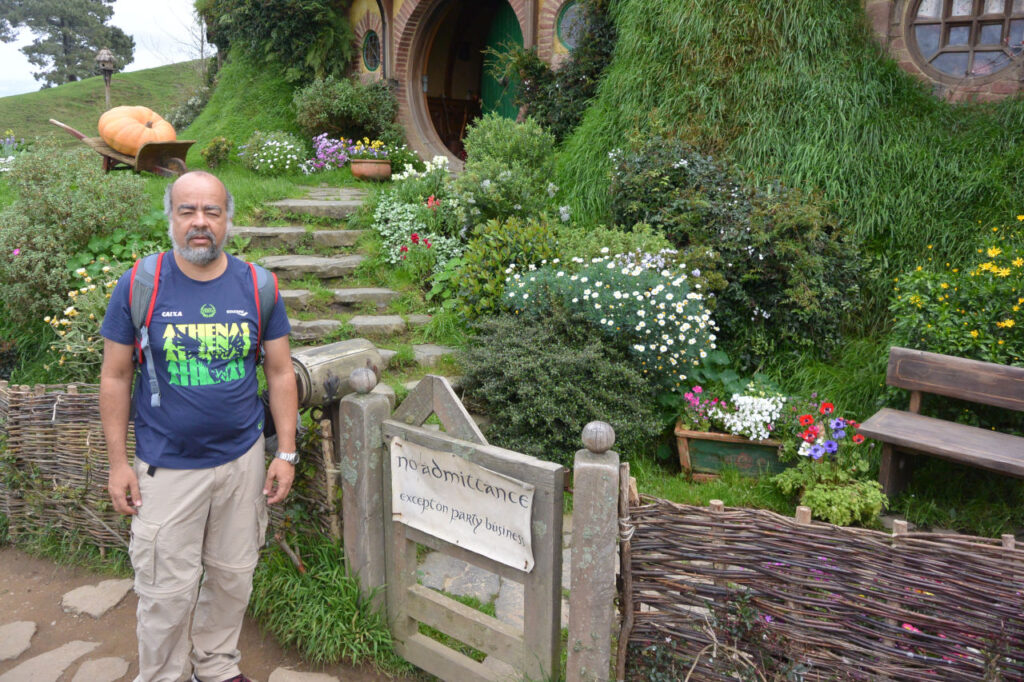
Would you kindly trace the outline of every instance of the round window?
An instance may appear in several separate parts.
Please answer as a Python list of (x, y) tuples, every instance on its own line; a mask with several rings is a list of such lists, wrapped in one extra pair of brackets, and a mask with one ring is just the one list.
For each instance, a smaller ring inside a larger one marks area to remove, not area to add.
[(908, 42), (914, 49), (916, 56), (927, 69), (949, 79), (982, 78), (996, 73), (1011, 65), (1015, 56), (1020, 54), (1024, 45), (1024, 0), (914, 0), (908, 18)]
[(563, 45), (570, 50), (575, 49), (578, 44), (580, 36), (583, 32), (585, 19), (583, 9), (576, 0), (571, 0), (563, 5), (558, 16), (557, 25), (558, 38)]
[(380, 65), (381, 59), (381, 47), (379, 35), (374, 31), (370, 30), (365, 35), (363, 40), (362, 53), (363, 62), (365, 67), (368, 71), (376, 71)]

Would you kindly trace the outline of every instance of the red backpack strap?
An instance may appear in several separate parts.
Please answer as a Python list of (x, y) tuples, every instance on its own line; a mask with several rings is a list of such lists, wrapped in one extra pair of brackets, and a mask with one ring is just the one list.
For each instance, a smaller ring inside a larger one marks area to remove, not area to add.
[(148, 309), (145, 320), (145, 325), (147, 328), (150, 326), (160, 282), (160, 278), (162, 262), (165, 252), (161, 252), (157, 257), (155, 269), (152, 295), (151, 295)]
[(262, 349), (262, 336), (263, 324), (259, 293), (259, 287), (256, 269), (254, 263), (248, 263), (253, 283), (253, 292), (254, 296), (257, 320), (257, 349)]

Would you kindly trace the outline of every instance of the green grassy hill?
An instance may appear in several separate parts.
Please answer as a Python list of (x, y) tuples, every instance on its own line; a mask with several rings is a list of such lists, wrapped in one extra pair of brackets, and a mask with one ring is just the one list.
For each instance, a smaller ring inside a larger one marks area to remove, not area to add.
[[(12, 129), (16, 137), (29, 139), (39, 136), (53, 136), (69, 145), (78, 144), (72, 137), (47, 122), (53, 118), (73, 127), (87, 135), (95, 136), (98, 119), (105, 109), (104, 83), (101, 75), (84, 80), (34, 92), (0, 98), (0, 131)], [(196, 62), (183, 62), (170, 65), (127, 73), (114, 74), (111, 87), (111, 106), (140, 105), (148, 107), (164, 116), (185, 101), (197, 90), (200, 84)]]

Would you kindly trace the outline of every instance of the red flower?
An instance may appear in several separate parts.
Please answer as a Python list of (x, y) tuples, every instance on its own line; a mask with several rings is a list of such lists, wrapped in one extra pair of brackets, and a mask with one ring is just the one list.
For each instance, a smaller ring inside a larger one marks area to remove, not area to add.
[(800, 436), (805, 442), (812, 443), (816, 438), (818, 436), (809, 429), (800, 434)]
[(834, 404), (827, 402), (823, 402), (820, 407), (820, 413), (824, 415), (831, 414), (834, 410)]
[(416, 244), (420, 242), (419, 241), (420, 237), (419, 237), (418, 233), (412, 233), (411, 235), (411, 239), (412, 243)]
[(423, 242), (423, 243), (426, 248), (431, 248), (432, 244), (430, 243), (429, 239), (425, 238), (424, 237)]
[(855, 428), (859, 428), (860, 424), (857, 422), (851, 420), (847, 420), (847, 424), (851, 427)]
[(400, 247), (400, 252), (404, 253), (409, 251), (408, 246), (403, 245), (403, 246)]
[(434, 211), (436, 211), (437, 207), (442, 203), (432, 195), (428, 199), (426, 205)]
[(799, 416), (799, 422), (801, 426), (808, 426), (814, 423), (814, 417), (810, 414), (807, 414)]
[(865, 439), (865, 437), (861, 434), (856, 434), (852, 436), (852, 441), (856, 444), (862, 443)]
[(807, 428), (807, 432), (812, 434), (816, 437), (821, 434), (821, 427), (818, 425), (812, 425)]

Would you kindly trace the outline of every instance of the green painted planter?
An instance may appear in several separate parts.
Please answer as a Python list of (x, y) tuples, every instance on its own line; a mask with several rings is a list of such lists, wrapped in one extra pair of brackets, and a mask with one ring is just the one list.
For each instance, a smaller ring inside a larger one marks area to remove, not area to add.
[(684, 474), (692, 475), (695, 481), (715, 479), (726, 468), (736, 468), (742, 475), (755, 476), (780, 473), (787, 467), (779, 460), (780, 442), (772, 440), (753, 441), (743, 437), (720, 433), (692, 431), (683, 428), (677, 424), (675, 431), (680, 464)]

